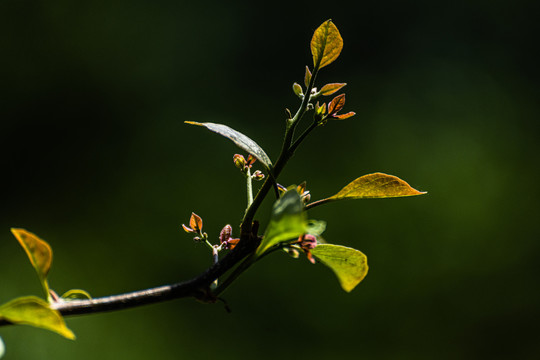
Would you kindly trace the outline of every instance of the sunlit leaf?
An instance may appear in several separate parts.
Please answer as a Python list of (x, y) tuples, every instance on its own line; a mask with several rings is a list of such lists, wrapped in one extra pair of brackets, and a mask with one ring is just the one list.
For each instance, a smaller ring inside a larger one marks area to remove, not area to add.
[(406, 182), (395, 176), (382, 173), (373, 173), (358, 178), (346, 186), (336, 194), (327, 199), (330, 200), (351, 199), (374, 198), (378, 198), (401, 197), (425, 194), (426, 192), (419, 191), (413, 188)]
[(62, 295), (61, 298), (67, 301), (74, 300), (85, 300), (92, 299), (90, 294), (84, 290), (80, 289), (71, 289)]
[(50, 269), (52, 262), (52, 250), (49, 244), (32, 233), (23, 229), (13, 228), (11, 230), (25, 251), (32, 265), (37, 273), (47, 298), (49, 295), (49, 289), (47, 281), (47, 275)]
[(309, 87), (309, 83), (311, 82), (312, 75), (311, 71), (310, 71), (308, 66), (306, 66), (306, 69), (304, 79), (304, 83), (307, 89)]
[(45, 301), (39, 298), (32, 296), (17, 298), (1, 306), (0, 307), (0, 319), (4, 319), (16, 324), (23, 324), (45, 329), (55, 332), (69, 339), (75, 339), (75, 335), (66, 325), (63, 318), (59, 312), (50, 308), (49, 304)]
[(193, 125), (202, 126), (231, 140), (239, 147), (245, 151), (251, 154), (261, 162), (267, 169), (271, 170), (272, 166), (272, 162), (268, 156), (260, 146), (254, 141), (245, 135), (225, 125), (207, 122), (203, 123), (194, 122), (190, 121), (185, 121), (185, 123)]
[(311, 250), (311, 253), (321, 262), (332, 270), (337, 277), (342, 288), (348, 292), (352, 291), (364, 278), (368, 271), (367, 258), (363, 253), (355, 249), (347, 247), (331, 244), (320, 244)]
[(196, 231), (202, 230), (203, 224), (202, 218), (196, 214), (192, 212), (190, 219), (190, 228)]
[(272, 217), (264, 235), (264, 237), (256, 253), (257, 257), (261, 255), (268, 249), (274, 245), (282, 242), (295, 239), (306, 233), (308, 228), (304, 206), (299, 195), (295, 189), (291, 189), (284, 193), (279, 200), (276, 201), (273, 207)]
[(320, 90), (321, 95), (327, 96), (333, 94), (338, 91), (345, 86), (346, 86), (346, 83), (330, 83), (332, 84), (327, 84), (323, 86)]
[(333, 62), (339, 56), (343, 46), (343, 40), (337, 28), (331, 20), (327, 20), (318, 28), (315, 31), (310, 44), (315, 69), (319, 68), (319, 69)]
[(328, 114), (332, 115), (338, 112), (344, 107), (345, 103), (345, 94), (340, 94), (331, 100), (331, 101), (328, 105)]

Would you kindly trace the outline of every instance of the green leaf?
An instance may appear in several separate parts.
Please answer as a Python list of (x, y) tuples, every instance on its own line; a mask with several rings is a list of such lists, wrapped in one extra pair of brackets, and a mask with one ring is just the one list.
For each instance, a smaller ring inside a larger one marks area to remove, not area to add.
[(72, 289), (64, 293), (61, 297), (62, 299), (67, 301), (78, 300), (87, 300), (92, 299), (90, 294), (84, 290), (80, 289)]
[(52, 262), (52, 250), (49, 244), (34, 234), (23, 229), (12, 228), (11, 231), (17, 239), (25, 251), (32, 265), (37, 273), (46, 296), (49, 297), (49, 287), (47, 281), (47, 275), (50, 269)]
[(203, 123), (194, 122), (190, 121), (185, 121), (185, 123), (193, 125), (202, 126), (231, 140), (239, 147), (245, 151), (251, 154), (256, 158), (270, 171), (272, 168), (272, 163), (269, 157), (259, 145), (254, 141), (245, 135), (225, 125), (207, 122)]
[(51, 308), (47, 302), (39, 298), (32, 296), (17, 298), (1, 306), (0, 307), (0, 319), (4, 319), (13, 323), (28, 325), (49, 330), (57, 333), (69, 339), (75, 340), (75, 336), (71, 330), (66, 325), (61, 314), (57, 311)]
[(257, 257), (261, 255), (269, 248), (279, 243), (295, 239), (303, 235), (307, 232), (308, 226), (303, 204), (301, 198), (296, 189), (291, 189), (284, 193), (280, 199), (276, 201), (273, 207), (272, 216), (271, 220), (265, 232), (264, 237), (259, 247), (256, 252)]
[(326, 200), (358, 199), (371, 198), (380, 198), (399, 197), (412, 196), (426, 194), (413, 188), (406, 182), (397, 177), (382, 173), (373, 173), (358, 178), (346, 186), (336, 194)]
[(367, 274), (368, 270), (367, 257), (361, 252), (355, 249), (347, 247), (331, 244), (318, 244), (315, 248), (311, 249), (311, 253), (321, 262), (332, 270), (337, 277), (342, 288), (348, 292), (352, 291), (364, 278)]
[(314, 220), (309, 220), (307, 224), (307, 229), (306, 233), (317, 236), (321, 235), (325, 230), (326, 228), (326, 222), (321, 220), (320, 221)]
[(337, 59), (343, 47), (343, 40), (337, 28), (331, 20), (327, 20), (315, 31), (310, 44), (315, 69), (314, 71), (328, 65)]

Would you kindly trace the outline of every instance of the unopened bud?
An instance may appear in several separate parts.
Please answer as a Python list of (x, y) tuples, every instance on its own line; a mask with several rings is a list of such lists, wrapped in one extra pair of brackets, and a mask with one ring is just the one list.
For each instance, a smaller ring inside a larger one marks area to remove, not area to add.
[(221, 230), (219, 238), (220, 240), (220, 244), (226, 243), (231, 237), (232, 233), (232, 229), (231, 225), (228, 224)]
[(265, 175), (260, 170), (256, 170), (253, 174), (252, 177), (254, 180), (259, 181), (264, 179)]
[(290, 256), (294, 258), (298, 258), (300, 254), (298, 250), (290, 247), (284, 247), (283, 250)]
[(246, 164), (246, 160), (245, 160), (244, 156), (243, 156), (239, 154), (235, 154), (233, 157), (233, 160), (236, 167), (242, 170), (243, 170)]
[(247, 160), (246, 164), (249, 168), (250, 167), (255, 163), (256, 159), (253, 155), (249, 154)]
[(317, 241), (315, 236), (310, 234), (307, 234), (302, 237), (301, 238), (300, 246), (305, 250), (309, 250), (315, 248), (317, 245)]

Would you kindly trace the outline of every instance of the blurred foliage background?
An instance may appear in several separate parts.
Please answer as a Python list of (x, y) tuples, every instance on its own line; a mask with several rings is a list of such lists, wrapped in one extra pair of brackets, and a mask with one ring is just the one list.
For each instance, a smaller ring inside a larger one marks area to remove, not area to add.
[[(224, 294), (233, 312), (228, 315), (221, 304), (207, 305), (185, 299), (130, 310), (67, 319), (78, 338), (74, 343), (42, 330), (23, 327), (0, 327), (6, 347), (6, 359), (209, 359), (317, 359), (354, 357), (368, 359), (531, 359), (540, 357), (539, 329), (538, 161), (539, 63), (530, 51), (538, 45), (538, 1), (466, 1), (306, 2), (289, 3), (152, 1), (132, 0), (80, 2), (4, 0), (0, 2), (0, 168), (2, 173), (0, 231), (0, 303), (21, 295), (40, 294), (38, 279), (8, 228), (23, 227), (50, 242), (56, 255), (49, 283), (58, 292), (81, 287), (97, 297), (193, 278), (211, 263), (211, 254), (179, 229), (193, 211), (202, 216), (208, 233), (216, 238), (223, 224), (239, 224), (245, 204), (244, 183), (231, 158), (238, 150), (230, 142), (203, 129), (184, 125), (183, 120), (223, 122), (255, 139), (274, 158), (279, 152), (286, 107), (295, 110), (299, 103), (290, 86), (303, 80), (304, 66), (312, 63), (308, 44), (316, 27), (331, 17), (341, 31), (345, 45), (340, 58), (321, 72), (318, 83), (348, 82), (346, 111), (356, 111), (357, 117), (341, 122), (330, 122), (307, 140), (279, 181), (288, 185), (306, 180), (315, 200), (332, 194), (354, 178), (377, 170), (399, 176), (430, 195), (413, 198), (342, 202), (311, 210), (310, 218), (327, 220), (326, 241), (359, 248), (369, 257), (370, 273), (359, 287), (347, 295), (327, 268), (277, 254), (254, 266)], [(268, 220), (269, 201), (258, 215), (263, 224)]]

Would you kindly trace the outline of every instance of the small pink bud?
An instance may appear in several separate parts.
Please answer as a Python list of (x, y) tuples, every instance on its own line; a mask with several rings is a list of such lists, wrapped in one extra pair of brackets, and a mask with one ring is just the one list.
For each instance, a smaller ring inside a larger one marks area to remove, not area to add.
[(244, 156), (243, 156), (239, 154), (235, 154), (233, 157), (233, 160), (236, 167), (242, 170), (243, 170), (246, 164), (246, 160), (245, 160)]
[(252, 177), (254, 180), (259, 181), (264, 179), (265, 175), (260, 170), (256, 170), (253, 174)]
[(220, 244), (226, 243), (231, 237), (232, 233), (232, 229), (231, 225), (228, 224), (221, 230), (219, 238), (220, 240)]

